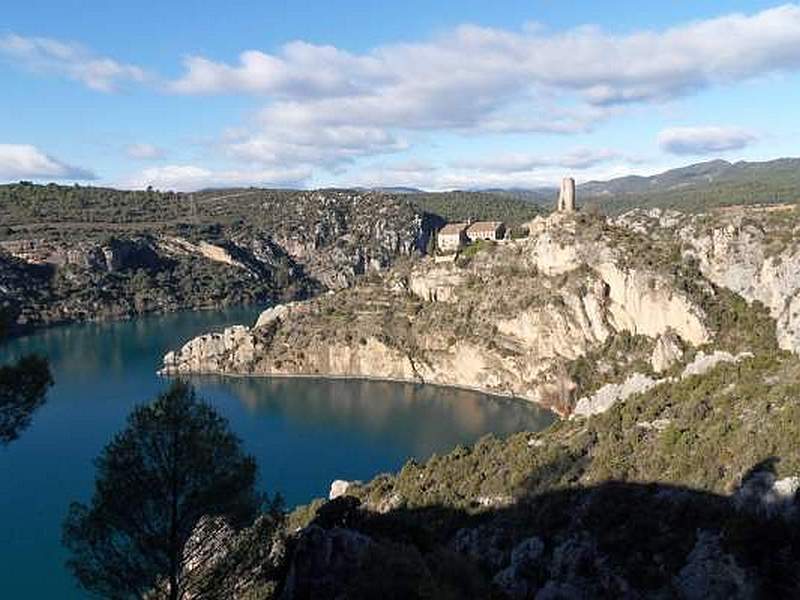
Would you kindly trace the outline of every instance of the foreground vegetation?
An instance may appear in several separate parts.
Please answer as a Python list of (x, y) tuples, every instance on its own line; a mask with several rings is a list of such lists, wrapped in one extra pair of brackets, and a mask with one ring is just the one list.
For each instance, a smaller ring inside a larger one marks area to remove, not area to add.
[[(366, 484), (349, 486), (346, 498), (298, 510), (289, 521), (330, 531), (342, 526), (371, 538), (377, 560), (364, 559), (363, 570), (343, 576), (336, 589), (348, 597), (361, 598), (398, 589), (382, 582), (400, 580), (403, 597), (531, 597), (544, 588), (570, 598), (576, 587), (592, 597), (641, 597), (653, 595), (689, 597), (791, 597), (800, 591), (793, 566), (800, 556), (795, 496), (764, 505), (755, 489), (769, 498), (770, 482), (800, 474), (797, 440), (800, 435), (800, 360), (784, 353), (756, 357), (737, 365), (721, 366), (707, 374), (656, 387), (592, 418), (561, 422), (538, 434), (520, 433), (503, 440), (490, 436), (421, 464), (410, 460), (397, 475), (383, 475)], [(716, 579), (703, 570), (719, 569)]]
[[(210, 598), (229, 597), (221, 568), (212, 577), (208, 572), (218, 550), (214, 542), (225, 531), (235, 531), (252, 524), (265, 505), (265, 497), (255, 489), (257, 466), (254, 459), (242, 451), (240, 440), (231, 433), (226, 422), (185, 383), (177, 382), (151, 403), (136, 408), (129, 416), (126, 429), (115, 436), (97, 459), (97, 478), (91, 504), (72, 503), (64, 523), (64, 543), (71, 555), (67, 564), (85, 590), (106, 598)], [(268, 514), (280, 514), (280, 498), (268, 502)]]

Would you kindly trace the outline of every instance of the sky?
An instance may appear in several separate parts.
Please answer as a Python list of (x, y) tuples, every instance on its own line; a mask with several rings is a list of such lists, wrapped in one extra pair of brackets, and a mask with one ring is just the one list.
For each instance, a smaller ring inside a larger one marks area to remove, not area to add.
[(800, 126), (800, 4), (751, 1), (647, 2), (473, 0), (380, 2), (346, 0), (113, 2), (85, 0), (30, 0), (4, 6), (0, 23), (0, 181), (28, 180), (188, 191), (209, 187), (256, 186), (309, 188), (333, 186), (407, 186), (427, 189), (526, 188), (549, 186), (568, 174), (580, 181), (656, 172), (709, 159), (761, 160), (800, 155), (796, 147)]

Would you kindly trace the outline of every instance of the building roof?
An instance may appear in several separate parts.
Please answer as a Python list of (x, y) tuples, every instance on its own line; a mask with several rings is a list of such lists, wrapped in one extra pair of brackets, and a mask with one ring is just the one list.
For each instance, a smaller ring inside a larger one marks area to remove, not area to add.
[(459, 234), (464, 231), (467, 227), (468, 223), (449, 223), (439, 230), (439, 235), (454, 235)]
[(498, 221), (485, 221), (483, 222), (476, 222), (469, 226), (467, 232), (482, 233), (492, 233), (496, 231), (504, 222)]

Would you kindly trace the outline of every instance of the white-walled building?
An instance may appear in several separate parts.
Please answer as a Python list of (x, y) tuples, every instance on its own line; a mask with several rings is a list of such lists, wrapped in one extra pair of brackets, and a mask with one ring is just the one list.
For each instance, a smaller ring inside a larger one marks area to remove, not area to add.
[(467, 223), (451, 223), (444, 226), (437, 234), (437, 245), (440, 251), (447, 252), (455, 252), (467, 241), (466, 232), (468, 225)]
[(504, 223), (499, 221), (487, 221), (485, 222), (477, 222), (470, 224), (466, 231), (466, 235), (470, 242), (481, 240), (488, 240), (495, 241), (503, 239), (506, 228)]

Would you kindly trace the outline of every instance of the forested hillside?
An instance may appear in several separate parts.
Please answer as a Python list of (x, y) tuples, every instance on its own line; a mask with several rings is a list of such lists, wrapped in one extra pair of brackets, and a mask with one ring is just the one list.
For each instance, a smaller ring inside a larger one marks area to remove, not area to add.
[[(501, 220), (513, 226), (525, 223), (544, 211), (542, 207), (529, 199), (522, 193), (498, 191), (453, 191), (450, 192), (409, 194), (409, 200), (422, 211), (434, 214), (449, 222), (472, 220)], [(554, 191), (549, 204), (554, 204), (556, 195)]]
[(721, 159), (674, 169), (651, 177), (631, 176), (619, 178), (604, 182), (588, 182), (579, 186), (578, 191), (581, 203), (598, 205), (604, 212), (612, 214), (622, 213), (632, 208), (671, 208), (691, 212), (700, 212), (723, 206), (769, 203), (796, 203), (800, 197), (800, 159), (786, 158), (765, 162), (744, 162), (730, 163)]
[(119, 318), (144, 313), (270, 302), (308, 297), (322, 290), (347, 286), (359, 275), (388, 266), (398, 256), (425, 251), (435, 224), (433, 217), (423, 214), (400, 195), (334, 190), (312, 192), (256, 189), (211, 190), (195, 194), (149, 191), (132, 192), (107, 189), (21, 183), (0, 187), (0, 304), (12, 327), (104, 318)]

